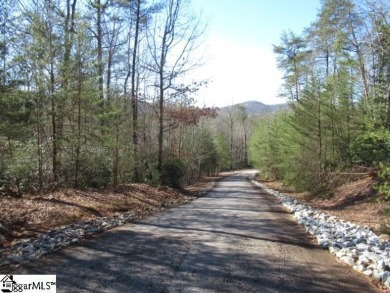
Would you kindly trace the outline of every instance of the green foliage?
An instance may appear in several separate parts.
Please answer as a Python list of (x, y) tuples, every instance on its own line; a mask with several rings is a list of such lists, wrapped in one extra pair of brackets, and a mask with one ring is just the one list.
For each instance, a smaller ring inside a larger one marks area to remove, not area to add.
[(257, 124), (251, 137), (249, 146), (251, 162), (256, 168), (260, 170), (260, 174), (263, 178), (270, 179), (281, 179), (287, 183), (296, 185), (302, 182), (301, 178), (296, 178), (302, 175), (304, 170), (297, 170), (301, 167), (299, 163), (301, 159), (299, 146), (294, 138), (298, 135), (292, 126), (291, 121), (291, 113), (279, 113), (271, 117), (260, 119)]
[(175, 157), (172, 158), (164, 162), (162, 167), (161, 174), (161, 182), (162, 184), (170, 187), (179, 189), (182, 185), (182, 182), (186, 173), (186, 166), (184, 162), (179, 158)]
[[(331, 0), (323, 2), (316, 21), (300, 36), (283, 33), (280, 46), (274, 46), (279, 68), (285, 72), (284, 93), (291, 101), (291, 112), (282, 119), (278, 116), (261, 120), (254, 130), (250, 147), (252, 161), (263, 177), (278, 178), (299, 190), (307, 190), (319, 196), (328, 197), (337, 186), (343, 182), (342, 178), (336, 174), (355, 165), (375, 166), (379, 168), (378, 175), (378, 190), (390, 198), (390, 99), (388, 90), (390, 59), (384, 52), (389, 51), (390, 37), (388, 26), (384, 25), (384, 19), (375, 17), (378, 12), (388, 14), (388, 6), (379, 4), (376, 11), (362, 15), (362, 4), (358, 1)], [(368, 51), (368, 45), (364, 41), (368, 37), (377, 45), (376, 49)], [(370, 33), (362, 34), (363, 29)], [(373, 63), (366, 63), (370, 59)]]
[[(45, 5), (44, 1), (34, 1), (24, 9), (13, 8), (10, 1), (6, 1), (3, 14), (6, 25), (2, 32), (5, 37), (0, 42), (0, 57), (2, 65), (0, 72), (0, 188), (16, 190), (20, 193), (43, 186), (47, 189), (60, 186), (103, 187), (112, 184), (142, 181), (154, 184), (162, 183), (175, 187), (202, 175), (247, 166), (248, 155), (247, 142), (250, 135), (253, 116), (247, 115), (244, 106), (232, 107), (226, 112), (220, 112), (219, 124), (209, 128), (202, 121), (215, 115), (206, 111), (191, 111), (192, 97), (202, 82), (194, 82), (192, 87), (175, 83), (175, 79), (187, 70), (185, 62), (179, 66), (183, 71), (172, 71), (168, 62), (156, 65), (160, 70), (140, 66), (148, 60), (160, 60), (159, 54), (170, 56), (169, 61), (184, 55), (184, 61), (193, 60), (186, 49), (176, 57), (177, 49), (160, 52), (158, 43), (167, 39), (160, 34), (159, 26), (152, 22), (162, 18), (152, 16), (163, 11), (162, 6), (137, 2), (142, 15), (140, 31), (134, 32), (135, 26), (126, 26), (129, 5), (115, 5), (114, 1), (108, 1), (102, 12), (103, 23), (91, 18), (91, 8), (95, 19), (98, 7), (93, 7), (86, 1), (77, 2), (73, 16), (70, 1), (55, 1), (50, 5)], [(291, 100), (291, 110), (259, 120), (250, 139), (250, 158), (253, 165), (259, 169), (263, 177), (280, 179), (300, 190), (311, 190), (316, 193), (329, 194), (336, 181), (331, 175), (352, 165), (380, 166), (379, 179), (381, 192), (387, 192), (390, 145), (390, 100), (388, 87), (390, 79), (390, 30), (385, 19), (390, 12), (384, 1), (380, 1), (368, 12), (360, 1), (353, 0), (323, 0), (317, 17), (302, 35), (291, 32), (282, 33), (281, 44), (274, 46), (278, 66), (284, 73), (283, 95)], [(194, 32), (192, 40), (196, 40), (197, 31), (178, 23), (176, 27), (161, 31), (174, 38), (184, 36), (186, 32)], [(149, 86), (160, 79), (160, 103), (155, 103), (155, 94)], [(100, 24), (103, 31), (92, 40), (89, 32), (97, 31)], [(163, 81), (155, 75), (157, 71), (164, 73)], [(168, 113), (167, 108), (171, 106), (179, 111)], [(157, 30), (145, 30), (147, 24)], [(113, 27), (124, 28), (108, 32)], [(135, 34), (140, 34), (136, 45)], [(134, 39), (134, 48), (128, 46)], [(151, 50), (133, 50), (144, 47)], [(187, 50), (198, 46), (186, 46)], [(132, 61), (125, 56), (135, 57)]]
[(0, 190), (4, 191), (8, 191), (13, 189), (17, 189), (17, 195), (21, 196), (24, 191), (34, 191), (37, 187), (37, 166), (38, 164), (36, 156), (36, 152), (37, 150), (33, 141), (29, 141), (25, 143), (19, 141), (11, 140), (5, 141), (0, 139), (0, 148), (2, 144), (4, 149), (0, 158)]
[[(194, 45), (201, 36), (202, 29), (197, 17), (187, 14), (185, 1), (175, 1), (175, 21), (169, 22), (170, 30), (162, 30), (154, 23), (173, 15), (165, 15), (165, 6), (141, 2), (119, 5), (109, 1), (103, 10), (83, 1), (58, 1), (49, 6), (38, 0), (21, 10), (6, 0), (0, 15), (8, 26), (1, 29), (3, 37), (0, 41), (0, 154), (0, 187), (2, 191), (18, 189), (19, 193), (36, 190), (43, 191), (59, 187), (105, 187), (111, 184), (138, 182), (159, 184), (161, 179), (168, 185), (178, 187), (186, 180), (215, 172), (217, 157), (213, 137), (209, 129), (200, 125), (201, 121), (215, 116), (213, 109), (199, 109), (194, 106), (193, 94), (208, 82), (197, 80), (190, 85), (179, 82), (178, 77), (191, 68), (197, 61), (190, 57), (195, 46), (183, 46), (172, 48), (172, 42), (164, 43), (168, 49), (161, 53), (159, 43), (172, 37), (181, 44), (180, 40), (189, 38)], [(155, 64), (164, 74), (160, 104), (155, 104), (155, 95), (148, 85), (158, 80), (154, 69), (141, 66), (147, 60), (155, 60), (159, 53), (170, 56), (164, 64)], [(169, 116), (167, 111), (161, 111), (161, 120), (156, 111), (161, 104), (162, 110), (171, 106), (184, 110), (176, 116)], [(127, 26), (129, 8), (134, 4), (134, 22), (140, 25)], [(156, 125), (161, 126), (161, 140), (156, 135)], [(174, 58), (180, 59), (180, 70), (170, 70), (178, 64)], [(165, 163), (156, 165), (156, 160), (168, 158)], [(102, 20), (96, 19), (96, 12), (100, 9)], [(91, 40), (91, 31), (97, 31), (95, 40)], [(150, 24), (155, 30), (146, 30), (145, 26)], [(122, 27), (124, 30), (109, 30), (113, 27)], [(157, 47), (146, 46), (146, 42), (153, 44)], [(167, 154), (159, 156), (163, 148)], [(150, 50), (138, 50), (134, 48), (145, 48)]]
[(189, 152), (193, 154), (191, 157), (187, 158), (189, 167), (187, 172), (190, 177), (198, 177), (202, 175), (209, 175), (215, 172), (215, 170), (217, 163), (217, 153), (216, 148), (210, 131), (206, 126), (202, 126), (197, 129), (195, 135), (190, 148), (186, 148)]
[(390, 131), (385, 129), (374, 131), (368, 131), (364, 132), (357, 136), (355, 140), (351, 143), (350, 150), (351, 156), (354, 163), (359, 164), (363, 164), (368, 166), (372, 166), (376, 164), (376, 163), (387, 162), (390, 160), (389, 153), (390, 155)]
[(215, 138), (214, 141), (216, 152), (217, 163), (219, 171), (225, 171), (230, 170), (231, 162), (231, 158), (229, 145), (228, 140), (224, 134), (222, 133), (218, 133)]
[[(217, 164), (218, 160), (216, 151), (215, 146), (212, 139), (211, 138), (206, 140), (208, 141), (204, 141), (204, 145), (203, 143), (204, 148), (202, 148), (202, 155), (201, 153), (199, 168), (202, 173), (209, 175), (215, 174)], [(201, 175), (203, 174), (198, 174)]]
[(384, 197), (388, 200), (390, 200), (390, 164), (388, 163), (386, 164), (381, 162), (379, 165), (378, 171), (377, 175), (378, 181), (377, 185), (375, 186), (377, 191), (384, 195)]
[(34, 109), (33, 104), (27, 97), (27, 93), (19, 91), (16, 91), (8, 93), (0, 93), (0, 133), (6, 136), (11, 139), (24, 140), (30, 136), (29, 130), (29, 125), (31, 125), (32, 121), (31, 117)]
[(285, 92), (283, 95), (289, 98), (291, 101), (299, 99), (300, 93), (299, 86), (300, 80), (304, 74), (305, 68), (302, 61), (304, 60), (305, 56), (305, 48), (308, 46), (303, 37), (300, 36), (291, 31), (283, 32), (281, 36), (281, 45), (274, 45), (273, 51), (277, 56), (277, 63), (279, 68), (284, 71), (284, 76), (285, 82), (283, 85)]
[(159, 183), (160, 179), (160, 175), (157, 167), (157, 163), (155, 162), (148, 162), (142, 169), (142, 174), (145, 183), (153, 186), (157, 186)]
[(279, 178), (278, 173), (277, 162), (275, 159), (276, 150), (272, 148), (272, 134), (270, 122), (272, 122), (268, 119), (261, 119), (257, 124), (254, 130), (249, 143), (249, 149), (251, 164), (258, 169), (260, 173), (262, 178), (266, 179)]
[[(86, 146), (82, 150), (80, 164), (80, 174), (79, 183), (80, 187), (92, 187), (96, 188), (107, 187), (111, 182), (111, 177), (110, 162), (108, 154), (108, 150), (106, 148)], [(72, 166), (66, 165), (68, 166), (63, 166), (63, 169), (69, 168), (73, 171), (69, 174), (74, 174), (73, 168), (73, 164)], [(73, 178), (70, 176), (63, 176), (66, 178)]]

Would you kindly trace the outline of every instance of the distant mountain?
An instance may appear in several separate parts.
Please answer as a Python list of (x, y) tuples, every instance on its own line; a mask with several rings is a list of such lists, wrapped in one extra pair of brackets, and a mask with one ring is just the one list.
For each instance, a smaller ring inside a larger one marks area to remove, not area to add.
[(280, 110), (287, 109), (289, 104), (285, 103), (283, 104), (267, 105), (258, 101), (247, 101), (242, 103), (241, 103), (230, 106), (220, 108), (220, 111), (223, 112), (227, 111), (228, 109), (237, 105), (241, 105), (245, 108), (248, 115), (268, 114), (276, 112)]

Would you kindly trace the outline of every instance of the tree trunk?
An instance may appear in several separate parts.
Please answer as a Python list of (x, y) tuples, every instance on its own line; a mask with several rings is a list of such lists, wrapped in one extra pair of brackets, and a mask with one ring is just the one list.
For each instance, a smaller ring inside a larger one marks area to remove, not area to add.
[[(104, 103), (103, 84), (103, 41), (102, 20), (102, 10), (103, 12), (101, 1), (97, 0), (96, 4), (97, 10), (97, 19), (96, 23), (97, 29), (97, 36), (96, 34), (97, 42), (97, 54), (98, 84), (98, 93), (100, 101), (101, 111), (103, 113), (105, 105)], [(101, 126), (103, 127), (105, 124), (104, 118), (101, 118)]]
[(53, 55), (50, 66), (50, 87), (51, 109), (51, 113), (52, 135), (52, 165), (53, 187), (54, 189), (58, 186), (59, 182), (59, 176), (58, 172), (59, 166), (58, 154), (59, 146), (58, 139), (59, 139), (57, 131), (57, 115), (56, 98), (54, 93), (55, 89), (54, 63)]
[(163, 73), (161, 70), (159, 76), (160, 81), (159, 90), (160, 91), (159, 98), (159, 121), (158, 142), (158, 163), (157, 168), (160, 173), (161, 173), (162, 169), (163, 159), (163, 130), (164, 124), (163, 126), (164, 116), (164, 86)]
[(138, 105), (138, 96), (136, 92), (136, 73), (137, 65), (136, 67), (138, 47), (139, 32), (140, 20), (141, 0), (137, 1), (136, 14), (136, 21), (134, 41), (133, 51), (131, 79), (131, 95), (132, 117), (132, 136), (134, 152), (134, 158), (135, 162), (134, 171), (134, 179), (137, 183), (140, 179), (138, 164)]
[(41, 92), (39, 95), (39, 103), (37, 111), (37, 143), (38, 163), (38, 173), (39, 191), (40, 195), (43, 191), (44, 186), (43, 179), (43, 162), (42, 141), (42, 131), (41, 118), (42, 120), (41, 109), (42, 105), (41, 100)]
[(231, 160), (230, 169), (233, 170), (234, 170), (234, 161), (233, 144), (234, 140), (233, 136), (233, 132), (234, 124), (233, 120), (231, 120), (230, 127), (230, 150)]
[(119, 155), (119, 146), (118, 148), (119, 142), (119, 128), (117, 124), (115, 128), (116, 133), (115, 137), (115, 141), (113, 165), (113, 185), (116, 187), (118, 184), (118, 173)]
[(77, 105), (77, 139), (76, 150), (75, 171), (74, 184), (75, 188), (79, 188), (79, 183), (80, 163), (81, 143), (81, 122), (82, 118), (81, 113), (81, 96), (82, 82), (81, 80), (82, 76), (81, 72), (81, 68), (79, 68), (79, 82), (78, 86)]

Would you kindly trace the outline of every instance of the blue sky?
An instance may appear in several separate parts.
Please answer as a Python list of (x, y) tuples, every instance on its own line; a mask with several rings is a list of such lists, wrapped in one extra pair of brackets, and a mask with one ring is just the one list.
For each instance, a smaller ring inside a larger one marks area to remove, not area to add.
[(203, 18), (209, 22), (205, 44), (208, 62), (194, 73), (194, 78), (211, 79), (209, 86), (200, 92), (197, 99), (200, 105), (221, 107), (249, 100), (257, 100), (266, 104), (274, 104), (286, 102), (282, 99), (277, 97), (281, 83), (282, 73), (277, 69), (272, 44), (279, 44), (282, 31), (292, 30), (296, 33), (300, 33), (315, 20), (320, 6), (320, 0), (192, 0), (193, 8), (202, 10)]

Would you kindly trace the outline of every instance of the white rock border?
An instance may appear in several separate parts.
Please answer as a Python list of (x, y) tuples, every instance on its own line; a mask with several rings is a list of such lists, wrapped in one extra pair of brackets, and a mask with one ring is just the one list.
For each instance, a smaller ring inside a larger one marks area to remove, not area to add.
[(37, 260), (43, 256), (50, 253), (61, 249), (75, 243), (78, 243), (87, 238), (100, 233), (111, 228), (130, 222), (136, 218), (135, 214), (131, 212), (127, 212), (118, 216), (104, 217), (96, 217), (95, 219), (87, 221), (82, 221), (72, 224), (54, 229), (39, 235), (40, 236), (22, 240), (11, 246), (6, 248), (0, 249), (0, 253), (7, 256), (0, 258), (0, 268), (4, 266), (22, 264)]
[[(4, 248), (0, 248), (0, 268), (10, 265), (16, 265), (23, 264), (37, 260), (43, 256), (73, 244), (81, 242), (85, 239), (97, 234), (101, 233), (109, 229), (129, 223), (141, 216), (129, 211), (118, 216), (100, 217), (96, 217), (91, 220), (77, 222), (69, 225), (56, 228), (32, 238), (22, 240), (9, 247)], [(199, 192), (197, 196), (185, 198), (179, 203), (165, 202), (153, 212), (161, 211), (176, 206), (185, 204), (208, 193), (214, 186), (210, 189), (206, 189)]]
[(351, 266), (356, 270), (381, 282), (388, 287), (390, 287), (390, 242), (379, 237), (367, 227), (362, 227), (356, 224), (342, 220), (306, 205), (300, 203), (296, 200), (284, 194), (269, 188), (262, 184), (250, 178), (251, 182), (280, 200), (283, 206), (293, 213), (296, 220), (300, 225), (304, 226), (305, 230), (317, 239), (318, 244), (325, 249), (327, 249), (336, 256), (338, 260)]

